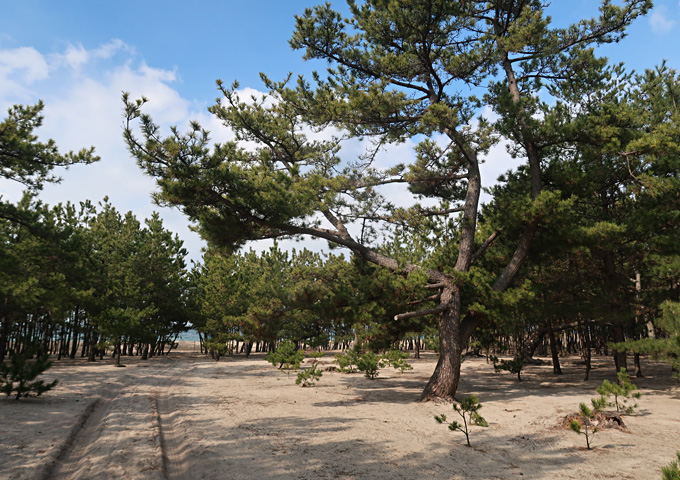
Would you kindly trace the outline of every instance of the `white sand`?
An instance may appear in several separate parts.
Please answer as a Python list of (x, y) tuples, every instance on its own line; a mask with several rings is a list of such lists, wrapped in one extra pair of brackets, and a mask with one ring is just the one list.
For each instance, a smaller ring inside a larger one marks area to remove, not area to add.
[[(417, 401), (437, 359), (429, 353), (419, 360), (410, 359), (415, 369), (402, 375), (391, 369), (383, 369), (376, 380), (365, 379), (361, 374), (325, 373), (316, 387), (305, 388), (295, 385), (295, 374), (285, 375), (259, 357), (224, 357), (219, 363), (193, 352), (194, 343), (184, 343), (180, 352), (146, 361), (123, 358), (126, 368), (115, 368), (109, 358), (91, 365), (81, 359), (60, 361), (43, 377), (60, 379), (60, 386), (37, 399), (0, 398), (0, 479), (80, 478), (186, 479), (307, 479), (518, 479), (660, 479), (660, 467), (669, 463), (680, 448), (680, 388), (667, 365), (644, 361), (645, 378), (633, 379), (643, 393), (638, 414), (624, 417), (628, 430), (602, 430), (593, 437), (594, 450), (586, 451), (584, 438), (561, 427), (565, 415), (576, 412), (579, 402), (589, 401), (604, 378), (615, 379), (610, 359), (598, 359), (589, 381), (582, 382), (583, 369), (574, 358), (563, 359), (563, 376), (554, 376), (550, 365), (526, 367), (521, 384), (511, 373), (496, 374), (483, 358), (465, 361), (458, 398), (474, 393), (479, 397), (489, 428), (471, 427), (472, 448), (465, 447), (465, 436), (436, 423), (433, 415), (443, 413), (456, 418), (450, 404)], [(330, 364), (331, 354), (321, 360)]]

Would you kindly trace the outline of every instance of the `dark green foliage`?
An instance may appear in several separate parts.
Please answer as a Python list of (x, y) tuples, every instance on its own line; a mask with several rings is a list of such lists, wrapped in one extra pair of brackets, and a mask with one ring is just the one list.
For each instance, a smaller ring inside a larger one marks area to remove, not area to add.
[(216, 337), (214, 336), (209, 339), (204, 340), (203, 343), (204, 348), (211, 353), (212, 357), (215, 361), (219, 361), (221, 357), (227, 354), (231, 354), (234, 349), (230, 349), (226, 341), (222, 338)]
[(622, 351), (630, 351), (638, 353), (646, 353), (652, 355), (653, 358), (661, 360), (671, 365), (673, 372), (680, 382), (680, 302), (665, 301), (661, 306), (661, 316), (654, 321), (656, 327), (665, 333), (665, 337), (643, 339), (614, 344), (612, 348)]
[(371, 379), (375, 379), (379, 373), (379, 369), (380, 357), (375, 354), (371, 352), (366, 352), (361, 356), (357, 362), (357, 366), (358, 370), (364, 372), (365, 377)]
[[(615, 406), (617, 411), (621, 413), (630, 414), (638, 407), (637, 403), (628, 406), (628, 402), (632, 399), (638, 399), (642, 396), (638, 390), (637, 386), (632, 383), (626, 369), (622, 369), (618, 373), (618, 382), (614, 384), (605, 379), (602, 385), (597, 388), (597, 392), (608, 401), (608, 406)], [(614, 401), (609, 403), (608, 399), (613, 395)]]
[(266, 356), (267, 361), (281, 369), (288, 370), (292, 369), (297, 370), (304, 359), (304, 352), (297, 349), (294, 343), (290, 341), (286, 341), (281, 343), (275, 350), (275, 351)]
[(310, 352), (308, 356), (316, 361), (318, 359), (323, 357), (324, 356), (324, 352)]
[(38, 396), (47, 391), (53, 388), (57, 385), (58, 379), (46, 384), (43, 380), (35, 380), (37, 376), (41, 374), (51, 367), (52, 363), (47, 355), (39, 356), (34, 360), (31, 360), (37, 349), (33, 348), (29, 348), (20, 353), (12, 352), (10, 356), (10, 364), (0, 363), (0, 392), (8, 396), (16, 392), (15, 400), (19, 400), (22, 397)]
[(392, 367), (397, 370), (402, 374), (407, 370), (411, 370), (414, 368), (405, 360), (409, 358), (409, 354), (398, 350), (391, 350), (382, 355), (379, 366), (382, 367)]
[(666, 466), (662, 467), (662, 480), (680, 480), (680, 450), (677, 454), (677, 459), (673, 461)]
[(507, 360), (499, 359), (495, 356), (489, 356), (490, 360), (492, 360), (495, 372), (506, 371), (511, 373), (516, 374), (519, 381), (521, 381), (521, 371), (525, 364), (524, 360), (520, 358), (515, 358), (512, 360)]
[(336, 361), (338, 364), (338, 371), (344, 373), (353, 373), (357, 370), (357, 366), (361, 356), (360, 352), (357, 348), (353, 348), (355, 349), (350, 350), (345, 353), (336, 354), (335, 357)]
[(453, 410), (462, 418), (463, 424), (455, 420), (448, 424), (446, 415), (442, 414), (434, 417), (437, 422), (441, 424), (447, 423), (450, 430), (455, 431), (457, 430), (465, 434), (468, 448), (471, 446), (469, 438), (469, 429), (471, 425), (475, 425), (483, 427), (487, 427), (489, 423), (478, 413), (482, 406), (474, 394), (464, 398), (462, 402), (453, 404)]
[(312, 367), (303, 370), (298, 373), (296, 381), (296, 384), (303, 386), (301, 387), (314, 386), (317, 381), (318, 382), (321, 377), (323, 373), (318, 367), (317, 364), (313, 364)]

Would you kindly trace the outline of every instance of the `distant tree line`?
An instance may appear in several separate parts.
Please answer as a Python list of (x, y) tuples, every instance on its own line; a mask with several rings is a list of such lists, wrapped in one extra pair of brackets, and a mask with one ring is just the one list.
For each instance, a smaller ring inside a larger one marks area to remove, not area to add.
[(0, 361), (4, 360), (9, 352), (31, 351), (38, 355), (53, 354), (59, 358), (81, 356), (93, 360), (107, 350), (114, 353), (120, 363), (120, 355), (140, 354), (144, 358), (166, 352), (190, 319), (188, 312), (190, 285), (185, 263), (186, 252), (178, 238), (166, 229), (156, 213), (142, 223), (130, 212), (121, 215), (106, 199), (97, 206), (86, 200), (77, 207), (71, 204), (50, 207), (35, 199), (44, 182), (59, 180), (50, 173), (54, 167), (96, 161), (92, 150), (60, 155), (53, 141), (41, 144), (32, 131), (40, 125), (42, 104), (31, 107), (14, 107), (0, 126), (0, 146), (1, 172), (6, 181), (21, 182), (26, 188), (24, 198), (18, 203), (0, 202)]

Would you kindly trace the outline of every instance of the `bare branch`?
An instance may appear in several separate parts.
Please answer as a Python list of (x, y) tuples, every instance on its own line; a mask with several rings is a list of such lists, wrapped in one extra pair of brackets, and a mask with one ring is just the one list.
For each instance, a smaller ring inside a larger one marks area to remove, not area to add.
[(473, 264), (481, 257), (502, 231), (504, 227), (500, 227), (485, 240), (479, 248), (474, 254), (472, 258), (471, 263)]
[(397, 321), (420, 317), (432, 314), (438, 314), (447, 310), (451, 306), (446, 304), (442, 304), (432, 308), (418, 311), (408, 312), (400, 314), (394, 316), (394, 320)]

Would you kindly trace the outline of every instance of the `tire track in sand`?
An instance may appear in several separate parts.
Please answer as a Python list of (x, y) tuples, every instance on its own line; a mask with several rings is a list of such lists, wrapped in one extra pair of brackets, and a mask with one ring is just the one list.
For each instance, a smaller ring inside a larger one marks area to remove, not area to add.
[(170, 391), (179, 384), (187, 373), (197, 366), (187, 358), (175, 361), (166, 358), (164, 364), (149, 365), (149, 369), (142, 369), (122, 375), (117, 382), (103, 384), (99, 395), (86, 409), (75, 424), (56, 457), (46, 468), (41, 478), (47, 480), (63, 480), (75, 478), (106, 479), (117, 477), (128, 478), (165, 479), (188, 478), (188, 469), (184, 459), (181, 439), (176, 433), (173, 424), (176, 419), (175, 404)]

